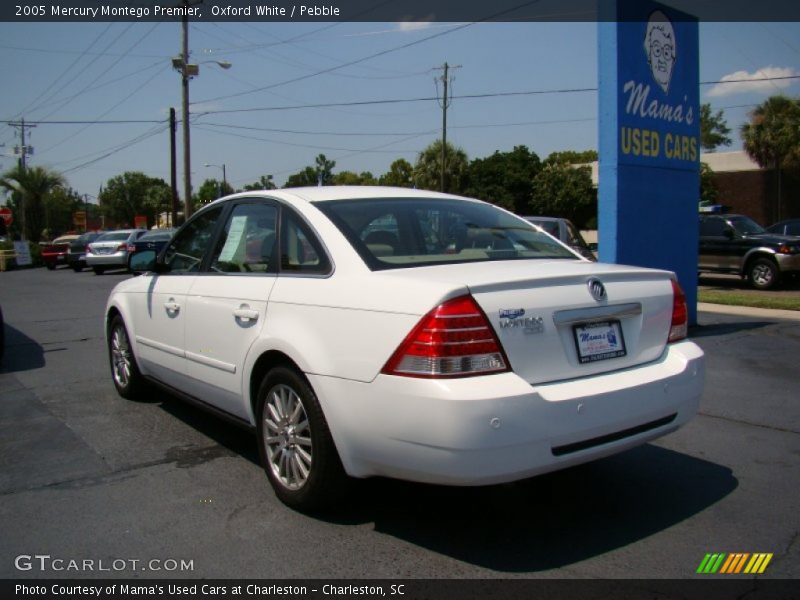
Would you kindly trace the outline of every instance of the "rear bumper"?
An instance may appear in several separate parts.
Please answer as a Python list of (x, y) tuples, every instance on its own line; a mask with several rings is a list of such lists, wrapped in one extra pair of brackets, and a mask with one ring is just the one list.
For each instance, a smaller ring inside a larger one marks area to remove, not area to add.
[(533, 386), (513, 373), (453, 380), (429, 380), (380, 375), (371, 383), (308, 375), (321, 402), (346, 471), (357, 478), (378, 475), (417, 481), (455, 485), (480, 485), (514, 481), (613, 454), (669, 433), (689, 421), (697, 411), (704, 381), (704, 354), (696, 344), (687, 341), (670, 345), (658, 361), (620, 371), (573, 380)]
[(110, 266), (127, 267), (128, 261), (127, 262), (128, 255), (127, 251), (123, 252), (118, 252), (111, 254), (104, 255), (86, 254), (85, 261), (87, 266), (91, 267), (98, 266)]

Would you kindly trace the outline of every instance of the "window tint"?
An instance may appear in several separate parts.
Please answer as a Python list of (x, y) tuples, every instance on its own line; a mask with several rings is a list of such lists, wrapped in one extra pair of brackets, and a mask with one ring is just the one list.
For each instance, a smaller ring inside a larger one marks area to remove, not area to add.
[(97, 238), (96, 242), (117, 241), (123, 241), (128, 239), (131, 234), (130, 231), (122, 231), (118, 232), (110, 232), (102, 235)]
[(215, 207), (201, 213), (191, 220), (169, 245), (164, 255), (165, 263), (169, 266), (172, 273), (193, 272), (198, 271), (203, 258), (211, 243), (214, 231), (223, 207)]
[(560, 258), (575, 259), (574, 254), (523, 221), (489, 204), (458, 200), (425, 198), (421, 199), (375, 199), (352, 201), (327, 201), (315, 203), (338, 227), (371, 269), (389, 269), (446, 263), (541, 258)]
[(321, 274), (328, 273), (331, 267), (326, 255), (316, 237), (304, 222), (286, 208), (282, 211), (281, 242), (281, 270), (288, 272), (314, 274)]
[(244, 203), (235, 206), (226, 223), (224, 232), (220, 237), (210, 265), (211, 270), (229, 273), (266, 273), (270, 268), (276, 240), (277, 209), (274, 205), (261, 203)]
[(718, 237), (723, 236), (725, 230), (728, 226), (724, 220), (718, 217), (711, 217), (707, 218), (701, 219), (700, 224), (700, 236), (716, 236)]
[(786, 226), (785, 230), (785, 234), (789, 235), (800, 236), (800, 222), (794, 222), (796, 223), (791, 223)]

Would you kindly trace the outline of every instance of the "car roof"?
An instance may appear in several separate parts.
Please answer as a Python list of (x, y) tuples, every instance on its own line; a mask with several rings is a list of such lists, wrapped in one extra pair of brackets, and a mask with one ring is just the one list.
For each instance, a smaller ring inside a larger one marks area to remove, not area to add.
[(343, 201), (402, 198), (433, 198), (466, 200), (476, 202), (482, 201), (465, 197), (426, 190), (383, 186), (316, 186), (314, 187), (288, 188), (277, 190), (258, 190), (239, 193), (221, 198), (210, 204), (214, 204), (236, 198), (259, 197), (274, 198), (292, 203), (303, 202), (332, 201), (339, 200)]
[(554, 217), (534, 216), (523, 216), (527, 220), (536, 220), (546, 222), (553, 222), (566, 221), (566, 219)]

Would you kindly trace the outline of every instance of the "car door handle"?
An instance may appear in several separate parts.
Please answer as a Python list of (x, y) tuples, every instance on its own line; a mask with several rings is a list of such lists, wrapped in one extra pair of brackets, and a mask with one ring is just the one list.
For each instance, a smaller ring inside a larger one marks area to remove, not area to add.
[(259, 316), (259, 312), (257, 310), (251, 309), (248, 305), (244, 304), (238, 308), (233, 311), (233, 315), (234, 315), (236, 319), (240, 319), (244, 321), (256, 321)]
[(171, 299), (163, 304), (168, 312), (173, 313), (178, 313), (180, 310), (180, 305), (172, 299)]

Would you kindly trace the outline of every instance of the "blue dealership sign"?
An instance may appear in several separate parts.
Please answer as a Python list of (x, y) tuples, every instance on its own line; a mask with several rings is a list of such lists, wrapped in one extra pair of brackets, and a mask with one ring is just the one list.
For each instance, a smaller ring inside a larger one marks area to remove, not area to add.
[(674, 270), (686, 293), (692, 322), (696, 321), (700, 129), (699, 110), (698, 24), (690, 16), (662, 4), (645, 0), (619, 0), (602, 4), (603, 9), (615, 12), (599, 22), (599, 202), (599, 242), (600, 260)]

